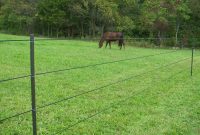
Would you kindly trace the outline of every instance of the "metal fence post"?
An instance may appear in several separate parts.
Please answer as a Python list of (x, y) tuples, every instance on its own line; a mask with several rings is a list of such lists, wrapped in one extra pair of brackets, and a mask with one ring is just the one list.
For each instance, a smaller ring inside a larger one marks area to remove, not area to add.
[(193, 74), (193, 61), (194, 51), (194, 47), (192, 47), (192, 51), (191, 62), (191, 77)]
[(36, 113), (36, 107), (35, 92), (35, 70), (34, 55), (34, 34), (31, 34), (30, 37), (30, 63), (31, 77), (30, 75), (31, 79), (30, 77), (31, 81), (31, 89), (32, 105), (32, 121), (33, 135), (37, 135), (37, 127), (36, 120), (37, 122)]

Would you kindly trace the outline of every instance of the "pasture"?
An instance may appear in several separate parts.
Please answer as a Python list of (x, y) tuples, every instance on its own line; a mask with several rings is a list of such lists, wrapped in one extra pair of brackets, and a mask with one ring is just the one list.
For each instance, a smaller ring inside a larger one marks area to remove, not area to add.
[[(98, 49), (98, 43), (94, 42), (74, 40), (40, 40), (35, 42), (35, 66), (36, 74), (56, 70), (91, 65), (108, 62), (123, 60), (118, 62), (69, 70), (36, 76), (36, 90), (37, 122), (38, 134), (98, 134), (104, 134), (125, 135), (134, 134), (138, 135), (145, 134), (151, 135), (160, 134), (189, 134), (194, 135), (200, 133), (200, 71), (199, 50), (195, 50), (193, 77), (190, 76), (191, 50), (189, 49), (180, 50), (149, 48), (130, 47), (130, 44), (126, 44), (126, 50), (119, 50), (118, 46), (113, 44), (112, 49)], [(0, 83), (0, 120), (5, 118), (31, 109), (31, 100), (30, 77), (26, 78)], [(22, 42), (0, 42), (0, 80), (18, 76), (29, 75), (30, 71), (29, 42), (20, 41)], [(4, 121), (0, 123), (0, 134), (14, 134), (25, 135), (32, 134), (32, 121), (31, 112)], [(7, 39), (29, 39), (29, 37), (16, 36), (0, 34), (0, 40)], [(79, 96), (42, 108), (44, 105), (70, 97), (90, 90), (94, 90)], [(142, 56), (154, 55), (152, 54), (160, 54), (156, 55), (142, 58)], [(101, 89), (95, 90), (97, 87)]]

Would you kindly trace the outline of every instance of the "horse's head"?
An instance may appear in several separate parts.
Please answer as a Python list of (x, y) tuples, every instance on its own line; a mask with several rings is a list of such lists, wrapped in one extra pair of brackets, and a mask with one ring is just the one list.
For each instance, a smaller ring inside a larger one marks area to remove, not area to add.
[(99, 42), (99, 48), (102, 48), (104, 40), (102, 37), (101, 40)]
[(99, 42), (99, 48), (102, 48), (103, 44)]

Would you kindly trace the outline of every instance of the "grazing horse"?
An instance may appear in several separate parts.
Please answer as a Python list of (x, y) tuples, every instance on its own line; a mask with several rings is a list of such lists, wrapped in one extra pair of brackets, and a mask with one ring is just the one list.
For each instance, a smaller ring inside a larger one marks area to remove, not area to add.
[(103, 42), (106, 41), (106, 44), (105, 49), (109, 43), (110, 48), (111, 50), (111, 42), (114, 41), (118, 41), (118, 45), (120, 48), (121, 50), (123, 45), (125, 50), (124, 38), (123, 37), (123, 33), (121, 32), (105, 32), (102, 36), (99, 42), (99, 47), (100, 49), (103, 45)]

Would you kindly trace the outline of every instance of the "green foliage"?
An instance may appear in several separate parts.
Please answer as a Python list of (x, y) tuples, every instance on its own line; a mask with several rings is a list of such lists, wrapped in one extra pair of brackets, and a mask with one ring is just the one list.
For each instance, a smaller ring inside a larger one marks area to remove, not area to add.
[(199, 33), (199, 17), (200, 5), (198, 0), (189, 1), (189, 0), (173, 0), (168, 1), (164, 0), (96, 0), (41, 0), (30, 2), (32, 1), (22, 0), (19, 1), (15, 0), (0, 0), (0, 30), (10, 33), (23, 34), (29, 33), (30, 26), (34, 26), (35, 34), (51, 37), (89, 37), (93, 36), (94, 37), (100, 36), (105, 31), (123, 31), (127, 37), (152, 37), (158, 38), (161, 40), (166, 37), (172, 37), (176, 38), (176, 42), (185, 36), (197, 36)]
[(29, 3), (25, 0), (18, 1), (14, 0), (9, 0), (11, 1), (4, 1), (0, 11), (0, 26), (2, 29), (12, 33), (18, 34), (16, 33), (28, 33), (29, 31), (29, 27), (32, 23), (34, 18), (34, 11), (35, 9), (33, 8), (31, 3)]

